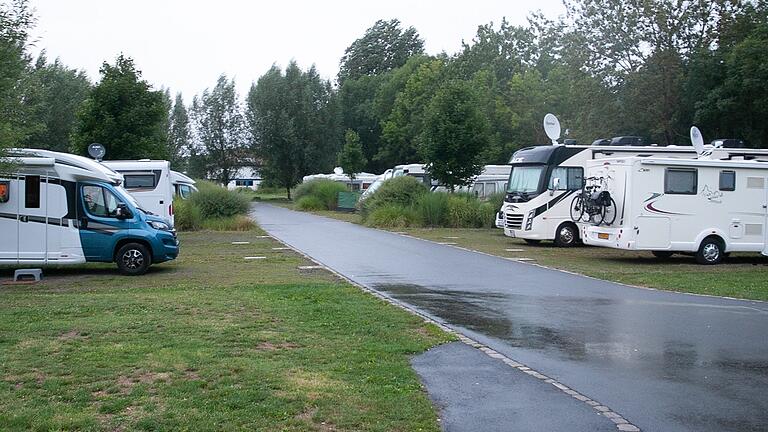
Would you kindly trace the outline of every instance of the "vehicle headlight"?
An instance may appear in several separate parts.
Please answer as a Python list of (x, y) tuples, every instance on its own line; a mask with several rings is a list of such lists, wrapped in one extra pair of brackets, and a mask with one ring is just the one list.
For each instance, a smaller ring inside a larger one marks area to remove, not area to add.
[(525, 228), (526, 232), (532, 229), (532, 223), (535, 216), (535, 210), (532, 210), (528, 213)]
[(171, 229), (169, 225), (163, 222), (155, 221), (150, 221), (149, 224), (151, 226), (155, 229), (163, 231), (170, 231)]

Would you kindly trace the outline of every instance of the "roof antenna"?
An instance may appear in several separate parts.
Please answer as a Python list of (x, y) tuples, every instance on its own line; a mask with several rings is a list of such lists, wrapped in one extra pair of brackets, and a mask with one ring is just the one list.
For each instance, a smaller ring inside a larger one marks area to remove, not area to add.
[(559, 144), (557, 140), (560, 138), (561, 130), (560, 122), (554, 114), (549, 113), (544, 117), (544, 121), (543, 123), (545, 132), (552, 142), (552, 145), (557, 145)]

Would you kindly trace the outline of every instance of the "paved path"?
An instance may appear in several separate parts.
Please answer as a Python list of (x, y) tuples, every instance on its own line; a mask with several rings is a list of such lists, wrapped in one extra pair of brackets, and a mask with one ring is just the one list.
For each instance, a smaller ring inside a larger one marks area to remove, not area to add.
[(610, 407), (646, 431), (768, 431), (768, 303), (713, 298), (633, 288), (479, 254), (304, 213), (258, 203), (252, 215), (272, 235), (357, 282), (376, 289), (409, 304), (448, 325)]

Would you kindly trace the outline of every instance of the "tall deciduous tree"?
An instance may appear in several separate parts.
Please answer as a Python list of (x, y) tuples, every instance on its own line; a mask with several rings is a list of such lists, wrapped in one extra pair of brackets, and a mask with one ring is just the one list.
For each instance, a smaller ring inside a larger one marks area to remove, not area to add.
[(171, 166), (178, 170), (186, 168), (186, 160), (189, 155), (191, 140), (190, 126), (189, 116), (181, 93), (177, 93), (172, 109), (169, 115), (168, 138), (168, 147)]
[(340, 63), (340, 70), (338, 74), (338, 80), (340, 84), (349, 79), (356, 79), (363, 76), (375, 76), (401, 66), (413, 55), (422, 54), (424, 42), (419, 36), (415, 28), (402, 29), (399, 20), (393, 19), (388, 21), (378, 20), (373, 26), (368, 29), (362, 37), (354, 41), (345, 51)]
[(24, 103), (24, 82), (31, 57), (27, 54), (27, 41), (29, 32), (35, 23), (34, 17), (26, 0), (17, 0), (10, 2), (0, 3), (0, 154), (5, 147), (17, 145), (29, 134), (28, 118)]
[(192, 106), (192, 116), (194, 127), (195, 146), (194, 153), (195, 163), (204, 167), (205, 175), (214, 178), (226, 185), (247, 157), (245, 119), (235, 87), (234, 80), (229, 80), (225, 75), (221, 75), (218, 80), (216, 86), (211, 90), (206, 89), (201, 95), (194, 98)]
[(345, 143), (338, 157), (338, 164), (349, 177), (351, 181), (355, 179), (355, 174), (361, 172), (364, 168), (367, 162), (367, 161), (363, 153), (363, 148), (358, 134), (352, 130), (347, 130), (345, 134)]
[(469, 83), (452, 79), (441, 86), (430, 103), (425, 114), (425, 126), (421, 136), (421, 152), (431, 175), (451, 191), (457, 187), (471, 183), (472, 178), (480, 174), (483, 168), (482, 153), (488, 142), (487, 135), (488, 126), (487, 120), (478, 108), (478, 98)]
[(72, 152), (86, 156), (88, 145), (95, 141), (105, 146), (107, 159), (139, 159), (143, 158), (166, 159), (168, 155), (166, 143), (167, 139), (167, 112), (162, 91), (153, 90), (149, 83), (141, 79), (141, 72), (137, 70), (132, 59), (121, 54), (113, 66), (105, 62), (100, 69), (101, 81), (95, 86), (77, 114), (76, 126), (72, 136)]

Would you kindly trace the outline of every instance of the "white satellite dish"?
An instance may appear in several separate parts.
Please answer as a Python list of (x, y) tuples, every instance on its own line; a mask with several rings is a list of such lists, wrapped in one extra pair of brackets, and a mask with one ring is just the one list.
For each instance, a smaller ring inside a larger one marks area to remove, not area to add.
[(334, 169), (334, 173), (338, 175), (342, 175), (344, 173), (342, 168), (340, 167), (335, 167)]
[(692, 126), (690, 132), (690, 136), (692, 144), (699, 158), (706, 157), (711, 154), (711, 150), (707, 151), (704, 146), (704, 141), (702, 135), (700, 131), (696, 126)]
[(97, 143), (93, 143), (88, 146), (88, 152), (91, 157), (100, 162), (103, 158), (106, 152), (105, 147), (101, 144)]
[(560, 138), (561, 130), (560, 122), (554, 114), (549, 113), (544, 117), (544, 121), (543, 123), (545, 132), (551, 140), (553, 145), (557, 145), (558, 144), (557, 140)]

